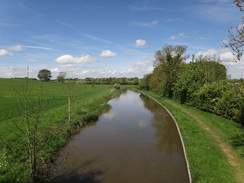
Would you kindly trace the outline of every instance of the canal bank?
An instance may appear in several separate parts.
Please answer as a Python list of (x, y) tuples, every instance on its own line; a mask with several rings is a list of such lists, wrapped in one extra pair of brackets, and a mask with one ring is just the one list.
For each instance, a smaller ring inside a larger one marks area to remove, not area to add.
[(66, 147), (54, 164), (52, 182), (108, 182), (168, 182), (177, 183), (190, 182), (182, 142), (176, 126), (172, 118), (162, 106), (147, 97), (131, 91), (128, 91), (119, 97), (108, 101), (111, 106), (111, 110), (100, 116), (97, 122), (91, 123), (81, 129), (80, 133), (74, 136), (71, 141)]

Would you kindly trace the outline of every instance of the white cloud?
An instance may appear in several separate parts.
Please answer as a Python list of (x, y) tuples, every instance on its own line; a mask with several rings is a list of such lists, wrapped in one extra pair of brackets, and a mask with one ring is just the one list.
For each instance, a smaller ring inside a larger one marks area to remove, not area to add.
[(179, 33), (179, 36), (182, 37), (188, 37), (184, 34), (186, 33)]
[(9, 55), (13, 55), (13, 54), (4, 49), (1, 49), (0, 52), (0, 56)]
[(17, 46), (8, 47), (7, 50), (16, 51), (20, 51), (24, 49), (24, 47), (20, 45), (15, 45)]
[(205, 52), (203, 52), (201, 51), (196, 54), (197, 57), (201, 55), (204, 56), (214, 57), (212, 56), (216, 55), (217, 59), (219, 57), (222, 62), (222, 63), (227, 69), (227, 74), (232, 76), (230, 77), (233, 78), (244, 78), (243, 70), (244, 62), (244, 57), (242, 57), (240, 62), (234, 62), (234, 61), (236, 58), (232, 51), (231, 50), (227, 48), (223, 48), (223, 49), (216, 50), (212, 49), (208, 50)]
[(133, 51), (128, 51), (124, 53), (127, 55), (139, 55), (139, 52)]
[(183, 21), (183, 19), (179, 18), (174, 18), (176, 19), (171, 19), (165, 20), (168, 22), (172, 22)]
[(90, 55), (82, 55), (79, 57), (74, 57), (71, 55), (65, 55), (61, 56), (54, 60), (57, 62), (63, 64), (69, 64), (84, 63), (89, 63), (95, 61), (96, 59), (91, 57)]
[(29, 48), (37, 49), (46, 50), (55, 50), (55, 49), (47, 47), (33, 46), (24, 45), (24, 47)]
[(233, 17), (235, 17), (236, 12), (236, 8), (233, 6), (232, 5), (230, 1), (221, 3), (219, 3), (223, 0), (218, 0), (220, 1), (215, 1), (218, 3), (203, 4), (190, 6), (190, 7), (186, 10), (191, 12), (198, 18), (202, 18), (211, 21), (215, 23), (228, 23), (232, 21), (233, 21)]
[(211, 57), (217, 54), (217, 51), (212, 49), (210, 49), (205, 52), (203, 52), (201, 51), (196, 54), (196, 57), (203, 56), (203, 57), (208, 56), (206, 57)]
[(158, 24), (158, 21), (152, 21), (150, 22), (143, 22), (145, 23), (139, 22), (133, 24), (135, 25), (147, 27), (152, 26)]
[(169, 37), (168, 39), (170, 40), (174, 40), (178, 37), (186, 38), (187, 37), (185, 33), (180, 33), (176, 36), (174, 35)]
[(176, 38), (176, 36), (171, 36), (170, 35), (169, 40), (175, 40)]
[(230, 65), (234, 65), (235, 63), (236, 62), (232, 62), (236, 59), (236, 56), (231, 52), (226, 52), (221, 54), (220, 53), (220, 57), (219, 55), (221, 61), (225, 62), (225, 64)]
[(103, 51), (100, 55), (100, 57), (113, 57), (117, 56), (117, 54), (109, 50), (107, 50)]
[(136, 47), (145, 46), (147, 44), (146, 40), (143, 40), (139, 39), (135, 41), (135, 43)]

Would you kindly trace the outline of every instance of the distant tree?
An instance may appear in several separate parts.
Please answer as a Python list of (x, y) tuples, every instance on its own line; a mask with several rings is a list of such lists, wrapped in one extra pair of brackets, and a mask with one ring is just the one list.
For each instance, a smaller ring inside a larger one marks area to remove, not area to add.
[(66, 75), (66, 73), (64, 72), (60, 72), (58, 76), (57, 77), (58, 82), (64, 83)]
[(45, 81), (50, 81), (50, 80), (52, 76), (51, 75), (51, 71), (46, 69), (43, 69), (39, 71), (38, 75), (37, 75), (40, 80)]
[(149, 90), (150, 88), (150, 83), (152, 74), (147, 74), (145, 75), (144, 76), (142, 80), (141, 78), (140, 85), (141, 90), (142, 89)]
[[(231, 26), (228, 30), (229, 36), (228, 34), (229, 40), (228, 42), (223, 41), (223, 44), (227, 47), (231, 48), (234, 52), (234, 56), (235, 54), (237, 59), (239, 62), (242, 55), (243, 55), (244, 47), (244, 15), (242, 18), (242, 23), (238, 26)], [(244, 11), (244, 7), (243, 0), (233, 0), (237, 7), (239, 7), (241, 12), (243, 12)]]
[(185, 53), (187, 47), (182, 45), (178, 45), (174, 46), (170, 45), (166, 45), (163, 49), (156, 52), (155, 55), (154, 67), (155, 67), (153, 75), (153, 79), (154, 77), (158, 78), (156, 80), (160, 81), (160, 85), (157, 86), (157, 87), (161, 85), (162, 85), (163, 90), (162, 92), (163, 96), (170, 97), (170, 99), (173, 95), (173, 88), (174, 84), (178, 79), (179, 76), (183, 69), (184, 65), (184, 61), (185, 61), (187, 57)]
[(129, 82), (127, 82), (127, 78), (126, 77), (122, 77), (121, 79), (120, 77), (120, 83), (121, 85), (125, 85)]

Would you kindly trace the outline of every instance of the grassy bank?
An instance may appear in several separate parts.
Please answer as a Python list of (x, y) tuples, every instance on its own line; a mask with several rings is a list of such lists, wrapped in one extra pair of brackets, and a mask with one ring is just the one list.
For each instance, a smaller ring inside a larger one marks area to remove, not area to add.
[(244, 131), (242, 127), (234, 122), (200, 110), (185, 105), (181, 105), (172, 100), (162, 98), (157, 94), (150, 92), (144, 92), (153, 97), (169, 109), (176, 119), (182, 134), (190, 167), (192, 179), (192, 183), (210, 183), (208, 182), (221, 183), (226, 182), (231, 183), (242, 182), (244, 170), (243, 163), (243, 158), (244, 148), (243, 139)]
[[(40, 124), (38, 133), (39, 137), (38, 151), (38, 167), (41, 178), (45, 173), (46, 165), (55, 159), (57, 153), (65, 144), (76, 127), (85, 122), (96, 120), (103, 111), (111, 108), (107, 104), (107, 100), (114, 96), (119, 94), (119, 91), (114, 90), (111, 86), (106, 85), (92, 86), (80, 84), (74, 84), (74, 91), (71, 98), (71, 120), (70, 124), (67, 124), (68, 118), (68, 111), (67, 96), (63, 89), (63, 84), (51, 82), (43, 82), (32, 80), (28, 80), (28, 88), (30, 89), (32, 97), (40, 96), (39, 88), (42, 86), (42, 103), (45, 107), (41, 110)], [(0, 182), (28, 182), (28, 164), (25, 153), (27, 144), (25, 139), (23, 136), (10, 121), (10, 117), (16, 121), (20, 127), (26, 128), (20, 111), (21, 107), (17, 99), (17, 98), (21, 98), (20, 94), (23, 93), (23, 86), (25, 86), (26, 82), (25, 80), (17, 79), (0, 79), (0, 102), (1, 100), (0, 110)]]

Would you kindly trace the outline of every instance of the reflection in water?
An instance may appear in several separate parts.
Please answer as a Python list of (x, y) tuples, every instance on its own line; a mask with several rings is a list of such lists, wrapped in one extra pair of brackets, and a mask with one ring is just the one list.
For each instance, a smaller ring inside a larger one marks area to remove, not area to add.
[(140, 95), (140, 97), (144, 103), (145, 108), (146, 108), (152, 112), (153, 116), (152, 126), (156, 129), (156, 133), (155, 135), (157, 142), (157, 149), (162, 152), (163, 151), (167, 152), (167, 153), (171, 154), (175, 152), (180, 152), (182, 151), (181, 142), (175, 125), (172, 119), (164, 109), (157, 103), (147, 97), (143, 95)]
[(184, 183), (189, 182), (186, 166), (178, 133), (176, 128), (171, 118), (162, 107), (153, 101), (136, 93), (131, 91), (127, 91), (117, 98), (110, 100), (109, 103), (112, 107), (110, 110), (99, 117), (98, 122), (89, 123), (82, 128), (79, 134), (75, 135), (60, 156), (54, 163), (52, 183), (74, 182), (85, 183), (156, 183), (160, 182), (171, 183)]

